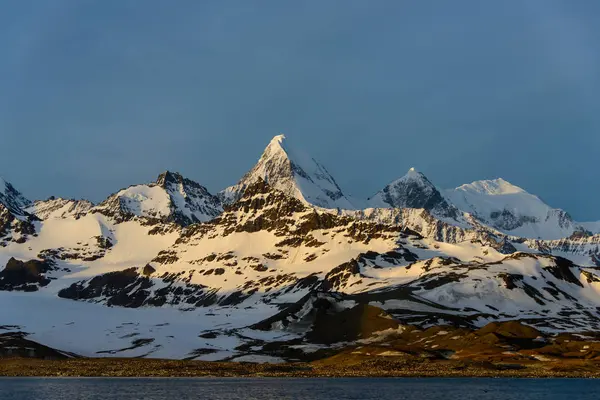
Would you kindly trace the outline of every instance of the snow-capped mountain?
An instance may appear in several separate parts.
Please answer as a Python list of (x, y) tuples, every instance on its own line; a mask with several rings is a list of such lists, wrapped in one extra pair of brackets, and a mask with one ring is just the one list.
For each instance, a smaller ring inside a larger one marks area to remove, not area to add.
[(475, 330), (491, 322), (519, 321), (536, 327), (546, 335), (556, 332), (587, 332), (600, 329), (600, 236), (583, 231), (561, 210), (555, 210), (521, 189), (502, 180), (477, 182), (441, 193), (424, 175), (411, 168), (407, 175), (391, 183), (369, 200), (370, 208), (356, 210), (321, 164), (291, 149), (282, 135), (273, 139), (255, 167), (235, 185), (220, 193), (226, 207), (204, 187), (175, 173), (165, 172), (154, 182), (122, 189), (96, 206), (87, 201), (56, 198), (30, 203), (7, 183), (0, 199), (0, 303), (12, 305), (0, 308), (0, 330), (64, 351), (86, 356), (160, 357), (242, 361), (262, 356), (271, 361), (295, 360), (314, 356), (319, 349), (357, 344), (340, 322), (356, 312), (365, 325), (373, 322), (360, 313), (374, 311), (386, 324), (360, 327), (369, 341), (383, 329), (415, 326), (421, 330), (439, 324)]
[(0, 204), (7, 208), (8, 211), (16, 215), (25, 215), (24, 209), (31, 205), (31, 201), (27, 199), (8, 182), (0, 178)]
[(544, 203), (540, 198), (527, 192), (523, 189), (500, 178), (498, 179), (477, 181), (444, 191), (444, 194), (449, 201), (462, 211), (470, 213), (482, 222), (508, 234), (521, 237), (541, 239), (558, 239), (570, 236), (575, 232), (582, 229), (580, 225), (572, 220), (568, 213), (560, 209), (553, 208)]
[(369, 206), (375, 208), (405, 208), (424, 209), (439, 217), (445, 217), (456, 218), (459, 214), (454, 206), (448, 203), (438, 190), (428, 179), (425, 175), (412, 168), (404, 175), (404, 176), (390, 183), (368, 200)]
[[(582, 267), (566, 259), (536, 252), (504, 254), (489, 244), (472, 239), (449, 243), (426, 237), (406, 227), (362, 220), (314, 208), (260, 180), (247, 187), (242, 197), (219, 216), (209, 222), (193, 224), (180, 231), (157, 229), (163, 222), (148, 226), (142, 219), (111, 223), (111, 218), (91, 212), (79, 218), (42, 220), (38, 237), (0, 249), (7, 266), (0, 274), (0, 300), (13, 306), (0, 309), (0, 317), (8, 332), (29, 332), (28, 338), (46, 345), (85, 356), (137, 356), (242, 361), (244, 357), (269, 355), (271, 361), (290, 360), (329, 346), (344, 346), (343, 327), (329, 326), (326, 340), (317, 334), (322, 308), (327, 309), (328, 318), (366, 306), (385, 311), (390, 322), (426, 327), (440, 324), (477, 329), (492, 321), (521, 320), (546, 332), (585, 331), (600, 328), (599, 276), (594, 268)], [(93, 237), (97, 224), (111, 242), (99, 241), (103, 250), (93, 257), (73, 252), (67, 257), (38, 250), (56, 240), (52, 247), (67, 248), (66, 238), (51, 236), (51, 232), (70, 232), (71, 248), (80, 246), (81, 237)], [(271, 353), (276, 343), (287, 351)], [(404, 217), (418, 219), (419, 215), (412, 211)]]
[(222, 191), (219, 196), (225, 204), (230, 204), (241, 198), (246, 188), (261, 179), (265, 180), (273, 187), (306, 203), (325, 208), (333, 208), (350, 209), (354, 208), (351, 202), (344, 194), (334, 179), (321, 163), (311, 157), (294, 148), (290, 147), (284, 135), (278, 135), (273, 138), (264, 151), (258, 162), (237, 184)]
[(50, 197), (49, 199), (45, 200), (36, 201), (24, 210), (42, 220), (54, 218), (66, 218), (71, 217), (78, 218), (84, 215), (94, 207), (93, 203), (86, 200), (79, 200)]
[(114, 218), (118, 220), (126, 220), (135, 217), (143, 217), (155, 219), (167, 222), (174, 222), (183, 226), (212, 219), (222, 212), (222, 208), (219, 199), (208, 192), (206, 188), (195, 182), (186, 178), (179, 174), (167, 171), (161, 174), (154, 183), (131, 186), (112, 195), (91, 210)]

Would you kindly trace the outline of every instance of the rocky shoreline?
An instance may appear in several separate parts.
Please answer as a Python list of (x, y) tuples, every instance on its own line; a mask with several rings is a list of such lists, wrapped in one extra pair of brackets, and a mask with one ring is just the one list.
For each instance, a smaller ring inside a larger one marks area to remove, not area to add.
[(421, 360), (389, 360), (375, 358), (348, 364), (332, 364), (323, 362), (305, 363), (263, 364), (236, 362), (214, 362), (146, 359), (85, 358), (61, 360), (47, 360), (23, 358), (0, 358), (0, 376), (5, 377), (300, 377), (494, 377), (527, 378), (600, 378), (600, 362), (585, 360), (567, 360), (559, 362), (535, 362), (523, 364), (513, 364), (448, 360), (441, 361)]

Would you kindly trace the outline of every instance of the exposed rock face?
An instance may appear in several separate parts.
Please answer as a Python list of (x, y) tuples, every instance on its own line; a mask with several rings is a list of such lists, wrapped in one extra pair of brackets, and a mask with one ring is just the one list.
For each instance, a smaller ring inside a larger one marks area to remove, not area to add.
[(490, 213), (489, 218), (494, 221), (494, 226), (501, 230), (510, 231), (515, 229), (527, 223), (534, 223), (539, 221), (533, 217), (525, 216), (517, 216), (509, 210), (505, 209), (499, 211), (495, 211)]
[(403, 208), (424, 209), (436, 216), (454, 218), (458, 217), (458, 212), (455, 207), (449, 204), (433, 184), (421, 173), (412, 168), (405, 176), (390, 183), (379, 192), (374, 195), (369, 201), (370, 206), (376, 208)]
[(503, 237), (499, 243), (495, 241), (490, 245), (494, 248), (499, 252), (503, 254), (511, 254), (516, 252), (517, 250), (513, 243), (506, 237)]
[(53, 269), (53, 266), (47, 262), (36, 260), (32, 260), (24, 262), (11, 258), (7, 263), (4, 269), (0, 273), (0, 290), (14, 291), (36, 291), (41, 287), (48, 285), (51, 280), (44, 275)]
[(0, 239), (8, 234), (12, 224), (16, 219), (14, 215), (2, 204), (0, 204)]
[(296, 198), (304, 203), (326, 208), (338, 208), (349, 209), (354, 208), (350, 201), (344, 194), (334, 179), (324, 167), (313, 158), (291, 148), (287, 143), (283, 134), (273, 138), (263, 153), (258, 162), (237, 184), (222, 191), (219, 196), (225, 204), (232, 204), (241, 198), (248, 187), (260, 180), (268, 182), (270, 186), (282, 192), (286, 195)]
[(0, 359), (7, 358), (33, 358), (49, 360), (62, 360), (76, 356), (75, 355), (64, 352), (48, 347), (27, 339), (27, 334), (22, 332), (13, 332), (9, 333), (0, 333)]
[(0, 247), (5, 247), (9, 241), (20, 243), (24, 243), (29, 235), (35, 234), (35, 228), (33, 223), (37, 218), (29, 214), (25, 209), (32, 203), (27, 199), (10, 184), (0, 178)]
[(7, 209), (4, 205), (0, 204), (0, 247), (6, 247), (9, 242), (20, 243), (25, 243), (30, 235), (35, 235), (35, 224), (34, 226), (35, 217), (30, 215), (22, 216), (16, 216)]
[(585, 260), (585, 265), (600, 267), (600, 235), (596, 235), (590, 236), (586, 235), (577, 237), (554, 240), (517, 239), (533, 250), (548, 254), (555, 254), (564, 255), (570, 258), (576, 258), (581, 260)]
[(348, 235), (357, 241), (365, 241), (402, 231), (401, 227), (390, 226), (368, 222), (358, 221), (349, 217), (340, 216), (324, 211), (315, 210), (301, 201), (274, 188), (264, 180), (260, 179), (247, 187), (242, 198), (230, 206), (226, 207), (226, 211), (207, 225), (195, 225), (184, 231), (179, 243), (185, 242), (189, 236), (207, 234), (216, 226), (224, 227), (223, 234), (228, 235), (235, 232), (246, 232), (250, 233), (262, 231), (274, 232), (276, 236), (282, 237), (281, 246), (298, 245), (302, 243), (312, 243), (315, 247), (319, 245), (310, 234), (311, 231), (341, 227), (348, 227)]
[(97, 276), (88, 281), (76, 283), (67, 288), (60, 291), (58, 296), (75, 300), (87, 300), (101, 298), (106, 300), (106, 306), (140, 307), (147, 299), (149, 294), (148, 290), (152, 285), (147, 277), (141, 276), (135, 267), (121, 271), (108, 273), (103, 275)]
[(0, 178), (0, 204), (7, 208), (9, 212), (10, 212), (16, 215), (26, 215), (24, 209), (31, 205), (31, 201), (27, 199), (9, 183)]
[[(206, 307), (215, 305), (226, 306), (234, 306), (242, 303), (253, 294), (257, 292), (257, 288), (282, 285), (288, 283), (297, 283), (298, 279), (288, 276), (266, 277), (258, 282), (248, 281), (236, 291), (231, 293), (220, 292), (218, 288), (213, 288), (198, 284), (190, 283), (194, 272), (164, 273), (159, 276), (152, 276), (153, 272), (149, 273), (149, 265), (141, 271), (134, 268), (109, 273), (97, 276), (89, 280), (77, 282), (59, 292), (59, 297), (75, 300), (81, 300), (104, 303), (108, 306), (118, 306), (130, 308), (137, 308), (143, 306), (160, 307), (164, 305), (196, 307)], [(223, 275), (224, 269), (215, 269), (204, 275)]]
[(360, 267), (359, 263), (355, 259), (350, 261), (342, 264), (332, 269), (326, 276), (323, 283), (322, 282), (321, 288), (326, 291), (340, 291), (343, 287), (348, 285), (348, 280), (357, 274), (360, 278)]
[(402, 209), (396, 208), (373, 208), (375, 209), (357, 210), (347, 210), (342, 212), (342, 215), (348, 216), (356, 219), (369, 221), (384, 225), (399, 226), (412, 231), (421, 236), (433, 239), (437, 241), (449, 243), (459, 243), (467, 241), (479, 240), (483, 242), (492, 240), (497, 242), (502, 240), (494, 231), (490, 230), (471, 228), (465, 228), (448, 223), (437, 218), (428, 211), (423, 209), (418, 209), (406, 208)]
[(145, 185), (136, 185), (122, 190), (111, 196), (90, 211), (107, 215), (118, 222), (131, 220), (137, 217), (143, 217), (150, 221), (166, 223), (173, 222), (183, 226), (212, 219), (223, 211), (218, 198), (209, 193), (207, 189), (195, 182), (183, 177), (179, 174), (167, 171), (159, 176), (156, 182)]
[(370, 305), (358, 304), (355, 307), (338, 312), (334, 311), (335, 307), (321, 307), (317, 309), (312, 329), (306, 335), (307, 340), (314, 343), (330, 344), (342, 342), (350, 342), (371, 337), (374, 333), (388, 330), (396, 330), (401, 325), (382, 309)]
[(53, 218), (73, 218), (77, 219), (81, 217), (91, 210), (94, 204), (86, 200), (81, 200), (65, 199), (52, 197), (43, 201), (37, 201), (26, 209), (27, 212), (34, 215), (42, 220)]
[(222, 207), (220, 201), (217, 196), (212, 195), (205, 187), (189, 179), (185, 178), (180, 174), (167, 171), (160, 175), (155, 183), (164, 189), (170, 196), (171, 200), (172, 220), (180, 225), (185, 226), (190, 224), (209, 220), (219, 215), (222, 211)]

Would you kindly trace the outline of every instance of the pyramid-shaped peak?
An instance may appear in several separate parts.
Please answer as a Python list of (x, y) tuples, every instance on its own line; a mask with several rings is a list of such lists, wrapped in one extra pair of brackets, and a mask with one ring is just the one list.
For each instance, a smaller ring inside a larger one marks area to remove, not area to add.
[(281, 191), (288, 196), (294, 197), (306, 203), (325, 208), (336, 208), (349, 209), (354, 208), (325, 167), (309, 155), (295, 148), (290, 148), (285, 135), (281, 134), (272, 138), (255, 166), (235, 185), (225, 189), (219, 195), (225, 204), (230, 204), (240, 199), (247, 187), (261, 178), (272, 187)]
[(289, 160), (293, 158), (301, 158), (304, 156), (295, 152), (291, 151), (289, 144), (284, 134), (279, 134), (281, 135), (274, 136), (266, 147), (261, 156), (261, 160), (264, 162), (269, 159), (276, 159)]
[(424, 177), (424, 175), (413, 167), (412, 166), (404, 176), (403, 178), (412, 179), (416, 178), (420, 178)]
[(280, 134), (275, 136), (274, 136), (270, 143), (271, 144), (276, 144), (281, 145), (285, 141), (286, 137), (284, 134)]
[(390, 185), (395, 185), (404, 183), (409, 182), (418, 183), (422, 185), (434, 187), (434, 186), (424, 174), (420, 172), (415, 168), (411, 167), (405, 175), (397, 179), (390, 183)]
[(185, 179), (180, 173), (167, 170), (160, 174), (156, 180), (156, 184), (160, 186), (164, 186), (167, 183), (177, 183), (182, 181)]
[(449, 204), (446, 201), (436, 187), (429, 181), (425, 175), (418, 171), (413, 167), (402, 177), (393, 181), (369, 199), (369, 206), (377, 208), (422, 208), (427, 210), (440, 217), (446, 217), (455, 218), (457, 214), (456, 210)]

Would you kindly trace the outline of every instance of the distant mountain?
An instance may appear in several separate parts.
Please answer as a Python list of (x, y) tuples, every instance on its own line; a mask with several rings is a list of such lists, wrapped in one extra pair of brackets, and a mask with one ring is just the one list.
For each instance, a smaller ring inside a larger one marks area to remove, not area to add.
[(462, 211), (470, 213), (482, 222), (503, 232), (522, 237), (548, 239), (557, 239), (569, 236), (575, 232), (582, 229), (579, 223), (574, 222), (568, 213), (560, 209), (553, 208), (544, 203), (540, 198), (527, 192), (523, 189), (500, 178), (498, 179), (477, 181), (444, 191), (444, 194), (449, 201)]
[(212, 219), (221, 213), (222, 209), (219, 199), (208, 192), (206, 188), (195, 182), (186, 178), (179, 174), (167, 171), (161, 174), (154, 183), (131, 186), (112, 195), (91, 210), (120, 220), (126, 220), (136, 216), (156, 219), (167, 222), (174, 222), (183, 226)]
[(457, 209), (447, 202), (436, 187), (431, 183), (425, 175), (412, 168), (404, 175), (404, 176), (390, 183), (368, 200), (368, 206), (375, 208), (407, 208), (424, 209), (432, 213), (434, 216), (456, 218), (459, 214)]
[(264, 151), (258, 162), (237, 184), (222, 191), (219, 196), (225, 204), (230, 204), (241, 198), (246, 188), (261, 179), (265, 180), (272, 187), (300, 200), (305, 203), (325, 208), (333, 208), (350, 209), (355, 208), (325, 167), (313, 158), (289, 146), (284, 135), (274, 136)]

